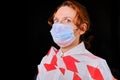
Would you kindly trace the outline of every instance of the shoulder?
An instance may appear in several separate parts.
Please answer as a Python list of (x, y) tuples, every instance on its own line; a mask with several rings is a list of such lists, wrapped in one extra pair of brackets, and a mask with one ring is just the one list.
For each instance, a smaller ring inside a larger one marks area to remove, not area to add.
[(106, 60), (90, 52), (86, 53), (85, 52), (84, 56), (87, 60), (87, 61), (92, 63), (96, 63), (97, 66), (101, 64), (106, 63)]
[(51, 46), (50, 48), (44, 57), (42, 58), (41, 63), (43, 63), (50, 62), (54, 55), (56, 55), (58, 51), (54, 46)]
[(50, 49), (49, 49), (47, 54), (46, 55), (46, 56), (55, 55), (57, 54), (58, 50), (53, 46), (51, 46)]
[(97, 67), (97, 66), (101, 65), (106, 64), (106, 60), (98, 56), (97, 56), (89, 51), (88, 50), (84, 50), (83, 54), (74, 55), (74, 57), (80, 61), (82, 63), (83, 62), (87, 65), (92, 65)]

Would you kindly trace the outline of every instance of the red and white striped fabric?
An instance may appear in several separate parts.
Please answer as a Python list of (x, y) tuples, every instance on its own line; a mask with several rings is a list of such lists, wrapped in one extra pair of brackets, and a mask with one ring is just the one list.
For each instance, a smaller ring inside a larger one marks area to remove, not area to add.
[(101, 58), (94, 55), (88, 51), (85, 47), (83, 42), (80, 43), (80, 44), (68, 51), (64, 53), (64, 56), (60, 48), (58, 51), (56, 48), (52, 46), (48, 52), (49, 53), (45, 56), (43, 58), (41, 62), (38, 66), (38, 71), (39, 71), (37, 76), (37, 80), (113, 80), (113, 77), (109, 68), (105, 60)]

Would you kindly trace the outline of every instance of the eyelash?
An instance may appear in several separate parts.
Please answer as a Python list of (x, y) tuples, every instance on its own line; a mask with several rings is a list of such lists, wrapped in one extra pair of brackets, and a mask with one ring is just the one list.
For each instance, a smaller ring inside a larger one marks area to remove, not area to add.
[(60, 21), (58, 19), (54, 19), (53, 22), (56, 23)]
[[(62, 21), (62, 22), (66, 23), (70, 23), (71, 21), (71, 20), (67, 18)], [(54, 23), (58, 23), (60, 21), (58, 19), (54, 19), (53, 21)]]
[(71, 22), (71, 20), (69, 19), (65, 19), (66, 22)]

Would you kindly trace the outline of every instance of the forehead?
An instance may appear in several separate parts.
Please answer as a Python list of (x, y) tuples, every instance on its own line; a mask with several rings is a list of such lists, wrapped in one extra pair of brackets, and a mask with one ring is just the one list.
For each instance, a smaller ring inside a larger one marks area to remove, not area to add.
[(58, 18), (69, 17), (74, 18), (76, 14), (76, 11), (72, 8), (67, 6), (63, 6), (59, 8), (55, 14), (54, 18), (55, 17)]

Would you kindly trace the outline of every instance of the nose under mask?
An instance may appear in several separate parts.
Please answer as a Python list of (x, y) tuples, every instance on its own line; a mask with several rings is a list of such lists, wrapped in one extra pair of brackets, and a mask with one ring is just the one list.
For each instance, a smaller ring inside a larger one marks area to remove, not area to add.
[(59, 46), (61, 47), (65, 47), (71, 44), (75, 39), (74, 32), (73, 31), (73, 27), (71, 26), (66, 25), (62, 24), (54, 24), (53, 23), (52, 28), (50, 31), (51, 34), (54, 42)]

